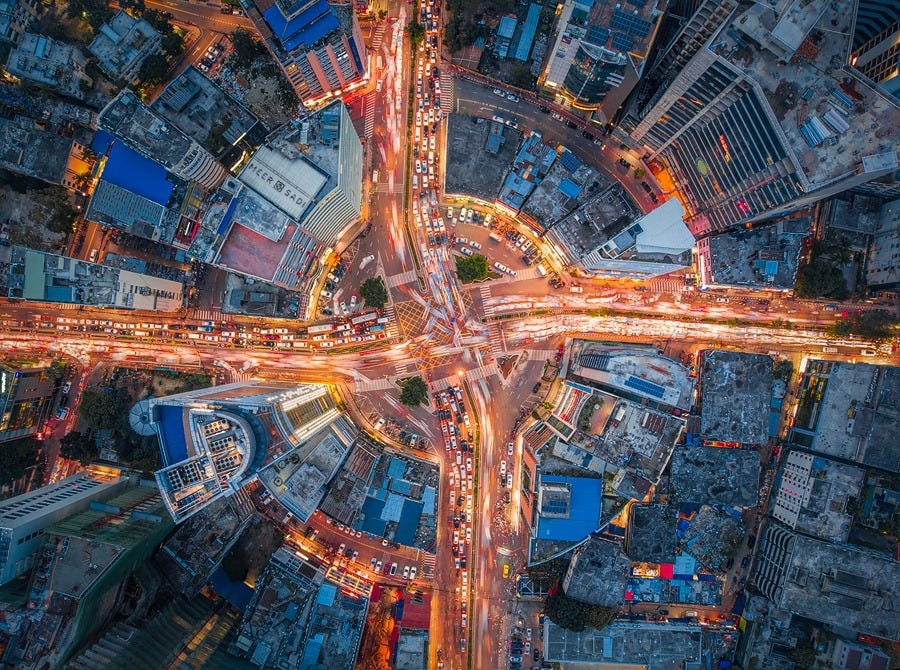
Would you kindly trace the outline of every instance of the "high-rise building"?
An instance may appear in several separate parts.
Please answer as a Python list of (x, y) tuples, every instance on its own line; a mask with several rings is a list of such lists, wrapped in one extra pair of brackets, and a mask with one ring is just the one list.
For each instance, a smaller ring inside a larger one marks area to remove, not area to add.
[(866, 269), (866, 283), (869, 289), (884, 290), (892, 290), (900, 288), (900, 200), (894, 200), (884, 204), (879, 213), (876, 223), (876, 230), (867, 256)]
[(91, 467), (86, 470), (51, 484), (0, 502), (0, 585), (26, 573), (33, 566), (36, 552), (45, 540), (44, 532), (47, 527), (77, 512), (87, 509), (92, 501), (105, 501), (128, 486), (128, 479), (118, 468)]
[(263, 481), (286, 506), (304, 519), (312, 512), (324, 493), (323, 487), (342, 463), (355, 436), (355, 430), (340, 414), (324, 385), (252, 381), (218, 386), (151, 400), (150, 409), (160, 442), (164, 467), (156, 473), (156, 479), (168, 511), (178, 524), (221, 498), (234, 494), (263, 469), (274, 465), (274, 471)]
[(0, 42), (10, 42), (14, 45), (18, 43), (21, 37), (28, 27), (32, 20), (36, 19), (37, 8), (40, 4), (35, 0), (0, 0)]
[(800, 9), (798, 0), (782, 0), (774, 7), (753, 5), (721, 27), (641, 113), (630, 137), (645, 149), (645, 158), (657, 169), (668, 171), (688, 214), (686, 220), (696, 235), (783, 215), (828, 196), (898, 171), (898, 153), (890, 131), (900, 124), (898, 100), (885, 95), (841, 66), (849, 38), (851, 15), (825, 0), (813, 0)]
[(51, 407), (55, 384), (46, 367), (21, 367), (8, 364), (0, 364), (0, 442), (21, 438), (37, 433), (48, 415)]
[(198, 183), (205, 188), (216, 188), (226, 176), (226, 170), (207, 150), (176, 127), (159, 116), (145, 104), (130, 89), (125, 88), (102, 111), (98, 120), (98, 126), (122, 141), (136, 152), (161, 165), (182, 179)]
[(900, 6), (892, 0), (857, 0), (850, 64), (853, 68), (895, 97), (900, 97)]
[(255, 7), (250, 13), (263, 37), (300, 99), (309, 106), (338, 95), (362, 83), (367, 76), (367, 53), (353, 3), (339, 0), (255, 0)]
[(579, 109), (595, 110), (595, 119), (602, 123), (612, 118), (636, 84), (644, 71), (648, 57), (659, 27), (666, 0), (643, 1), (639, 0), (597, 0), (591, 4), (577, 0), (568, 0), (563, 6), (558, 23), (559, 26), (551, 56), (539, 81), (547, 90), (557, 94)]

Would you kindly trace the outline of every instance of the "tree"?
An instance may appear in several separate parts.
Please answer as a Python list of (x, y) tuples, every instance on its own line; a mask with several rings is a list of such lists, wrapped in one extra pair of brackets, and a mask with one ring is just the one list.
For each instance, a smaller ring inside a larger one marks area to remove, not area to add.
[(142, 16), (152, 27), (163, 35), (166, 35), (174, 31), (169, 19), (172, 15), (153, 8), (143, 11)]
[(383, 281), (381, 277), (373, 277), (364, 281), (360, 287), (360, 295), (365, 301), (366, 305), (379, 309), (383, 308), (388, 299), (388, 294)]
[(30, 466), (35, 465), (40, 451), (40, 445), (38, 441), (31, 437), (24, 438), (4, 443), (0, 449), (0, 485), (6, 485), (22, 477)]
[(242, 28), (237, 28), (230, 36), (234, 49), (233, 60), (238, 67), (245, 68), (249, 67), (254, 60), (264, 52), (262, 45), (249, 30)]
[(167, 56), (171, 57), (179, 55), (184, 49), (184, 40), (183, 35), (175, 31), (169, 33), (164, 35), (161, 43), (163, 51)]
[(130, 403), (130, 398), (122, 389), (109, 389), (103, 392), (85, 390), (82, 394), (79, 411), (83, 419), (94, 428), (103, 429), (113, 429), (124, 425), (126, 421)]
[(162, 81), (168, 73), (169, 67), (167, 60), (164, 56), (157, 54), (151, 54), (145, 58), (138, 71), (138, 77), (140, 81), (146, 84), (155, 85)]
[(97, 456), (97, 450), (94, 441), (89, 437), (81, 432), (73, 431), (65, 435), (60, 441), (60, 455), (66, 459), (79, 461), (81, 465), (86, 465)]
[(889, 312), (878, 310), (872, 310), (853, 313), (841, 319), (827, 329), (827, 333), (835, 337), (845, 337), (852, 335), (871, 340), (883, 340), (892, 337), (897, 322)]
[(418, 406), (427, 400), (428, 396), (428, 388), (426, 382), (419, 376), (408, 378), (401, 386), (402, 390), (400, 398), (400, 402), (407, 406), (414, 407)]
[(508, 82), (512, 85), (524, 89), (533, 89), (536, 77), (532, 74), (528, 65), (521, 63), (516, 63), (511, 69), (507, 78)]
[(478, 254), (468, 257), (459, 257), (456, 259), (457, 273), (460, 280), (465, 283), (482, 280), (487, 278), (489, 273), (489, 267), (487, 259), (484, 255)]
[(423, 40), (425, 36), (425, 26), (413, 19), (408, 22), (406, 27), (406, 31), (409, 36), (410, 41), (413, 47), (417, 47)]
[(843, 238), (836, 240), (816, 240), (813, 244), (808, 262), (798, 269), (795, 285), (795, 292), (798, 297), (812, 298), (825, 297), (841, 299), (847, 296), (846, 280), (843, 273), (843, 266), (851, 261), (847, 241)]
[(646, 174), (646, 170), (644, 168), (638, 167), (634, 169), (634, 177), (635, 179), (639, 179), (643, 178)]
[(588, 626), (599, 630), (610, 624), (614, 618), (614, 609), (583, 602), (569, 597), (564, 593), (561, 587), (557, 587), (546, 597), (544, 610), (547, 617), (559, 626), (575, 632), (583, 631)]

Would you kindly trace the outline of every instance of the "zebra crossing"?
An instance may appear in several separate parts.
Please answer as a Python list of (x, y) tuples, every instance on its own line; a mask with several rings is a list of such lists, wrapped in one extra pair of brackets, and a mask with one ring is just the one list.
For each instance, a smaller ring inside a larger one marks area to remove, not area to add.
[(205, 310), (196, 310), (192, 313), (191, 318), (195, 319), (213, 321), (223, 321), (227, 320), (226, 315), (218, 310), (207, 309)]
[(383, 391), (395, 388), (393, 383), (388, 378), (382, 377), (373, 380), (365, 377), (357, 377), (355, 381), (356, 391), (361, 392)]
[(78, 303), (56, 303), (55, 309), (60, 310), (75, 310), (82, 306)]
[(373, 93), (369, 93), (364, 97), (365, 115), (364, 136), (370, 139), (373, 135), (375, 123), (375, 98)]
[(648, 283), (651, 290), (655, 292), (675, 293), (676, 294), (685, 291), (693, 290), (691, 286), (686, 286), (683, 280), (663, 277), (659, 277), (650, 280)]
[(385, 306), (384, 311), (384, 315), (388, 320), (385, 331), (387, 339), (398, 337), (400, 333), (399, 332), (398, 321), (393, 302), (388, 302)]
[(480, 294), (485, 317), (491, 316), (495, 312), (495, 308), (492, 304), (488, 304), (492, 301), (491, 287), (485, 284), (479, 287), (479, 292)]
[(500, 327), (496, 324), (490, 324), (488, 328), (488, 341), (490, 348), (491, 354), (495, 357), (503, 355), (505, 352), (505, 344)]
[(440, 105), (445, 114), (453, 111), (454, 101), (454, 77), (446, 71), (440, 75), (441, 90)]
[(412, 269), (401, 273), (387, 277), (386, 283), (388, 288), (394, 288), (398, 286), (415, 282), (419, 278), (415, 269)]
[(374, 31), (370, 51), (373, 53), (377, 53), (381, 48), (387, 25), (381, 22)]
[(425, 552), (423, 562), (423, 569), (425, 576), (433, 576), (436, 563), (436, 556), (437, 555)]
[(395, 364), (395, 368), (397, 376), (400, 377), (408, 376), (409, 375), (416, 371), (416, 365), (412, 361), (406, 360), (405, 361), (399, 362)]
[(466, 374), (467, 381), (476, 381), (487, 377), (491, 375), (496, 375), (502, 379), (502, 376), (499, 368), (496, 362), (492, 362), (482, 366), (473, 370), (469, 370)]

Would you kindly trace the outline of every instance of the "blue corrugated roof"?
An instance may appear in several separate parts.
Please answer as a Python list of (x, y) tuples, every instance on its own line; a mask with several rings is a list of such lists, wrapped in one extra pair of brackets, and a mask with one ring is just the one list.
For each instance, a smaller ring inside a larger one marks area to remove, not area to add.
[(561, 181), (558, 187), (559, 191), (560, 191), (569, 198), (575, 198), (581, 193), (581, 187), (577, 184), (566, 178)]
[(388, 470), (388, 476), (397, 479), (402, 479), (405, 473), (406, 466), (406, 462), (395, 457), (391, 457), (391, 461)]
[(164, 167), (132, 150), (122, 142), (113, 139), (111, 144), (100, 142), (99, 147), (109, 148), (108, 155), (102, 174), (102, 179), (145, 198), (161, 206), (167, 205), (175, 185), (167, 179), (168, 173)]
[(162, 445), (164, 465), (169, 466), (184, 460), (188, 457), (187, 446), (182, 418), (183, 412), (182, 407), (161, 405), (156, 408), (156, 419), (160, 426), (160, 434)]
[(536, 4), (532, 3), (529, 8), (517, 46), (513, 55), (514, 58), (521, 61), (526, 61), (529, 55), (540, 16), (541, 6)]
[(560, 154), (559, 159), (563, 166), (570, 171), (575, 172), (581, 165), (581, 163), (570, 151), (566, 150)]
[(285, 49), (289, 51), (301, 45), (311, 45), (339, 26), (339, 22), (332, 12), (327, 0), (319, 0), (308, 8), (289, 20), (282, 13), (278, 5), (273, 5), (262, 14), (264, 18)]
[(517, 23), (517, 18), (509, 16), (503, 16), (500, 21), (497, 30), (497, 36), (508, 39), (512, 39)]
[(423, 506), (421, 502), (417, 502), (410, 500), (405, 500), (395, 534), (395, 541), (401, 544), (408, 545), (412, 545), (419, 522)]
[(602, 479), (545, 475), (540, 479), (544, 483), (569, 483), (571, 493), (568, 519), (539, 518), (537, 538), (564, 541), (579, 541), (598, 529), (600, 521), (600, 511), (602, 496)]
[(223, 218), (217, 231), (217, 234), (224, 234), (230, 224), (240, 199), (236, 197), (232, 199), (232, 200)]

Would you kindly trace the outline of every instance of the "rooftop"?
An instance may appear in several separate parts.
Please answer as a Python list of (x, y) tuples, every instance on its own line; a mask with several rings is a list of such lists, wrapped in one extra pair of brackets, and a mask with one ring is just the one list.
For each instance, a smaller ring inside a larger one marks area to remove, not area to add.
[(0, 279), (0, 285), (4, 284), (6, 295), (30, 300), (136, 309), (174, 312), (181, 308), (183, 284), (179, 282), (57, 255), (42, 252), (14, 245), (11, 250), (8, 275)]
[(666, 505), (649, 505), (635, 504), (630, 507), (626, 544), (629, 558), (633, 561), (651, 563), (673, 563), (676, 556), (676, 527), (677, 515), (675, 509)]
[(719, 350), (708, 350), (703, 353), (699, 374), (701, 417), (700, 433), (703, 439), (746, 444), (764, 444), (768, 438), (769, 413), (773, 386), (773, 360), (768, 355)]
[(900, 640), (900, 605), (896, 596), (897, 587), (900, 582), (900, 564), (890, 556), (876, 554), (867, 550), (844, 544), (834, 544), (788, 531), (776, 523), (769, 523), (761, 535), (756, 562), (757, 570), (769, 573), (757, 579), (768, 579), (774, 574), (775, 591), (771, 594), (777, 606), (813, 620), (893, 641)]
[[(775, 5), (753, 4), (733, 20), (729, 30), (720, 31), (714, 50), (759, 84), (781, 131), (801, 167), (801, 173), (811, 186), (820, 186), (847, 173), (866, 170), (862, 163), (865, 158), (886, 155), (896, 164), (897, 130), (900, 126), (900, 108), (895, 100), (876, 91), (843, 67), (846, 62), (855, 14), (842, 5), (820, 0), (779, 0)], [(813, 147), (801, 132), (801, 128), (812, 123), (827, 139)]]
[[(572, 263), (577, 263), (605, 243), (610, 237), (611, 232), (619, 227), (625, 227), (640, 216), (640, 210), (627, 192), (619, 184), (603, 178), (600, 192), (589, 196), (576, 210), (557, 220), (551, 228), (547, 235)], [(559, 163), (566, 163), (563, 158)]]
[(631, 345), (611, 345), (583, 340), (575, 340), (572, 345), (570, 372), (595, 386), (619, 396), (639, 402), (646, 400), (657, 403), (661, 406), (686, 409), (690, 407), (693, 384), (687, 368), (675, 361), (660, 355), (653, 348), (642, 348)]
[(698, 246), (700, 252), (699, 263), (702, 285), (708, 285), (771, 288), (793, 290), (803, 239), (808, 236), (811, 222), (809, 217), (782, 218), (771, 224), (714, 235), (701, 241)]
[(588, 165), (583, 164), (567, 151), (564, 151), (543, 180), (534, 190), (523, 207), (522, 212), (534, 220), (544, 228), (549, 228), (572, 211), (610, 186), (611, 182)]
[(618, 609), (624, 602), (624, 595), (631, 570), (631, 562), (621, 551), (621, 545), (603, 539), (592, 538), (574, 552), (563, 581), (564, 590), (567, 596), (587, 603)]
[(264, 135), (264, 130), (261, 126), (257, 128), (258, 119), (237, 101), (191, 65), (168, 84), (150, 106), (161, 116), (169, 119), (185, 133), (199, 143), (214, 156), (220, 157), (249, 133)]
[[(447, 122), (445, 191), (449, 194), (460, 195), (469, 195), (488, 202), (493, 202), (498, 193), (506, 173), (514, 158), (521, 136), (519, 131), (475, 117), (449, 113)], [(493, 127), (502, 133), (505, 141), (498, 145), (496, 152), (484, 150)]]
[(598, 478), (570, 477), (551, 475), (543, 475), (540, 479), (538, 490), (538, 503), (539, 517), (536, 532), (536, 539), (543, 540), (580, 541), (599, 528), (600, 523), (602, 490), (602, 480)]
[(707, 447), (688, 447), (683, 445), (676, 448), (672, 456), (671, 471), (671, 483), (680, 501), (707, 504), (720, 504), (746, 508), (755, 507), (758, 502), (760, 463), (758, 452), (754, 450)]
[(689, 523), (680, 540), (681, 550), (695, 559), (707, 569), (716, 572), (725, 571), (728, 559), (733, 556), (743, 536), (743, 526), (740, 518), (710, 506), (704, 505), (690, 518)]
[(684, 666), (685, 659), (692, 658), (691, 669), (712, 670), (718, 667), (719, 658), (729, 658), (733, 652), (734, 636), (724, 631), (720, 632), (687, 624), (632, 622), (617, 621), (601, 630), (589, 628), (577, 633), (559, 627), (546, 618), (543, 641), (545, 658), (554, 663), (591, 664), (587, 667), (624, 668), (642, 667), (648, 670), (668, 670)]
[(812, 360), (808, 361), (805, 375), (798, 395), (800, 400), (790, 438), (792, 442), (828, 456), (845, 459), (892, 472), (900, 472), (900, 452), (895, 448), (900, 442), (900, 367)]
[(26, 32), (22, 36), (16, 48), (11, 51), (5, 66), (6, 71), (17, 77), (50, 87), (63, 94), (78, 99), (84, 99), (85, 95), (82, 84), (89, 88), (93, 82), (83, 71), (88, 60), (79, 49), (73, 46), (59, 42), (42, 35)]
[(73, 146), (73, 138), (60, 135), (47, 129), (45, 125), (31, 118), (24, 116), (15, 116), (11, 118), (0, 118), (0, 166), (14, 172), (57, 184), (63, 183), (67, 170), (67, 165)]
[(161, 36), (146, 20), (133, 17), (121, 9), (109, 22), (101, 27), (87, 49), (96, 56), (102, 69), (114, 79), (124, 78), (131, 81), (144, 57), (161, 50)]
[(773, 488), (775, 494), (771, 508), (772, 515), (786, 525), (813, 536), (839, 543), (847, 542), (853, 520), (853, 514), (848, 508), (859, 499), (865, 479), (865, 473), (862, 469), (804, 451), (792, 450), (782, 460), (781, 470)]

